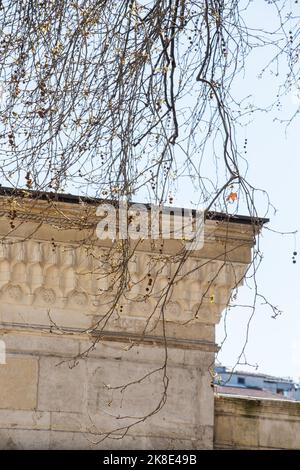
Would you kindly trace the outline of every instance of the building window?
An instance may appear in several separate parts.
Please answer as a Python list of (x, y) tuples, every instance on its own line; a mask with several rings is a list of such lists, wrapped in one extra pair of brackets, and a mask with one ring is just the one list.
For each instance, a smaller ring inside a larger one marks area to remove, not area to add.
[(241, 385), (245, 385), (245, 378), (241, 377), (238, 377), (237, 379), (237, 383)]

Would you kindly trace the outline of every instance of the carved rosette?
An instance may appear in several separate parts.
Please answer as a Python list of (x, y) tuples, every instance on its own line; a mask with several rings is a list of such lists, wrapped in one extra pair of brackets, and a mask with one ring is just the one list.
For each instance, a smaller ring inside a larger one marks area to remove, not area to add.
[(88, 295), (83, 292), (74, 291), (70, 296), (70, 299), (69, 299), (72, 304), (74, 304), (79, 307), (88, 306)]
[(8, 285), (6, 291), (7, 294), (9, 298), (13, 301), (17, 302), (21, 300), (23, 293), (21, 287), (17, 285)]
[(47, 304), (52, 304), (55, 302), (56, 298), (55, 292), (51, 289), (48, 288), (44, 288), (40, 290), (40, 296), (43, 302), (44, 302)]

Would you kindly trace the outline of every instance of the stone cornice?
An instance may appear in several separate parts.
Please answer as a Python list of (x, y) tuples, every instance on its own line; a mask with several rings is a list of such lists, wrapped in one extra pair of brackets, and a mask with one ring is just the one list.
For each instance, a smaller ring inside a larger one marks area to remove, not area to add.
[[(52, 193), (35, 193), (30, 191), (16, 190), (8, 188), (0, 188), (0, 216), (11, 218), (12, 211), (16, 212), (14, 216), (21, 220), (47, 223), (66, 228), (94, 229), (100, 218), (96, 216), (96, 210), (99, 205), (104, 203), (112, 204), (117, 207), (116, 201), (102, 200), (85, 198), (69, 195), (55, 195)], [(222, 239), (243, 240), (253, 243), (253, 239), (268, 220), (263, 218), (233, 215), (214, 212), (207, 212), (205, 217), (206, 237), (208, 239), (212, 236)], [(184, 209), (174, 207), (170, 207), (165, 209), (171, 212), (171, 217), (176, 218), (182, 217)], [(150, 209), (148, 204), (144, 205)]]
[[(95, 235), (96, 207), (91, 204), (73, 204), (63, 201), (1, 196), (0, 201), (0, 273), (0, 323), (7, 326), (10, 322), (12, 330), (19, 323), (30, 329), (32, 325), (41, 325), (47, 329), (52, 322), (64, 331), (71, 329), (91, 330), (96, 323), (101, 326), (92, 333), (100, 335), (106, 340), (133, 341), (143, 333), (143, 342), (162, 344), (164, 336), (175, 347), (211, 348), (214, 343), (214, 326), (218, 321), (234, 287), (240, 285), (251, 258), (251, 250), (259, 225), (220, 219), (206, 220), (203, 249), (192, 252), (181, 269), (164, 310), (166, 330), (163, 335), (161, 311), (157, 304), (160, 294), (178, 268), (177, 254), (185, 249), (181, 240), (145, 240), (139, 244), (128, 265), (132, 281), (128, 291), (124, 292), (115, 304), (114, 280), (112, 275), (104, 276), (102, 257), (107, 255), (114, 244), (110, 241), (97, 239)], [(152, 286), (151, 295), (147, 295), (147, 282), (153, 260), (160, 266)], [(106, 325), (104, 319), (111, 305), (113, 310)], [(103, 321), (107, 327), (102, 328)]]
[[(48, 203), (64, 203), (70, 207), (83, 204), (93, 206), (97, 206), (102, 203), (117, 204), (115, 200), (101, 199), (74, 195), (70, 194), (45, 192), (12, 188), (4, 187), (0, 187), (0, 198), (8, 200), (14, 199), (17, 200), (32, 200), (40, 202), (45, 201)], [(262, 227), (265, 223), (269, 222), (269, 219), (260, 217), (251, 217), (249, 216), (228, 214), (212, 211), (208, 211), (206, 214), (206, 220), (211, 220), (219, 222), (227, 222)], [(181, 214), (184, 210), (184, 208), (172, 207), (172, 211), (177, 214)], [(146, 203), (146, 205), (149, 209), (150, 205)], [(191, 211), (195, 214), (195, 209)]]
[[(218, 348), (214, 341), (199, 339), (176, 338), (172, 337), (146, 334), (140, 335), (128, 332), (114, 331), (106, 330), (104, 331), (96, 331), (92, 332), (91, 337), (97, 340), (110, 341), (115, 341), (123, 343), (128, 343), (132, 346), (141, 344), (146, 345), (155, 345), (164, 346), (165, 344), (169, 347), (188, 349), (200, 349), (209, 352), (217, 352)], [(2, 322), (0, 325), (0, 332), (2, 336), (12, 331), (20, 333), (26, 331), (26, 333), (43, 334), (54, 336), (68, 336), (73, 339), (86, 339), (87, 331), (81, 328), (66, 328), (62, 331), (58, 331), (51, 327), (46, 328), (45, 325), (37, 324), (24, 325), (23, 323), (10, 323)]]

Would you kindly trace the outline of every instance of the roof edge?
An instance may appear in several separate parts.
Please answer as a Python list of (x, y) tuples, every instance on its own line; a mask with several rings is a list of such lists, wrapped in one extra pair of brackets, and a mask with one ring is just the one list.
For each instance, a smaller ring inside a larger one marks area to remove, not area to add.
[[(48, 201), (54, 201), (72, 204), (78, 204), (83, 203), (94, 205), (101, 202), (116, 204), (116, 200), (103, 199), (85, 196), (80, 196), (67, 193), (59, 193), (42, 191), (0, 186), (0, 197), (11, 196), (24, 197)], [(265, 218), (243, 215), (236, 215), (213, 211), (206, 211), (206, 220), (220, 221), (224, 222), (225, 221), (240, 224), (262, 226), (270, 220), (269, 218)], [(183, 212), (186, 208), (174, 207), (170, 207), (171, 212)], [(150, 209), (151, 204), (147, 203), (143, 204)], [(192, 209), (192, 213), (196, 213), (196, 209)], [(133, 204), (138, 204), (138, 202), (133, 202)]]

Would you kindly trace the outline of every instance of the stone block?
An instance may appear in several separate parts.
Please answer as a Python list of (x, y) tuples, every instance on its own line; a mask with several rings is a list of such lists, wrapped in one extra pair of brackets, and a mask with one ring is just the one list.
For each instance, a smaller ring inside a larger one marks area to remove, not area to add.
[(7, 364), (0, 364), (0, 408), (4, 408), (20, 410), (28, 410), (36, 408), (37, 400), (38, 363), (38, 359), (31, 357), (7, 356)]
[(60, 363), (59, 358), (47, 357), (42, 357), (40, 360), (39, 387), (38, 388), (38, 409), (46, 411), (80, 412), (84, 409), (86, 382), (85, 363), (81, 360), (75, 367), (71, 368), (72, 363), (66, 362)]

